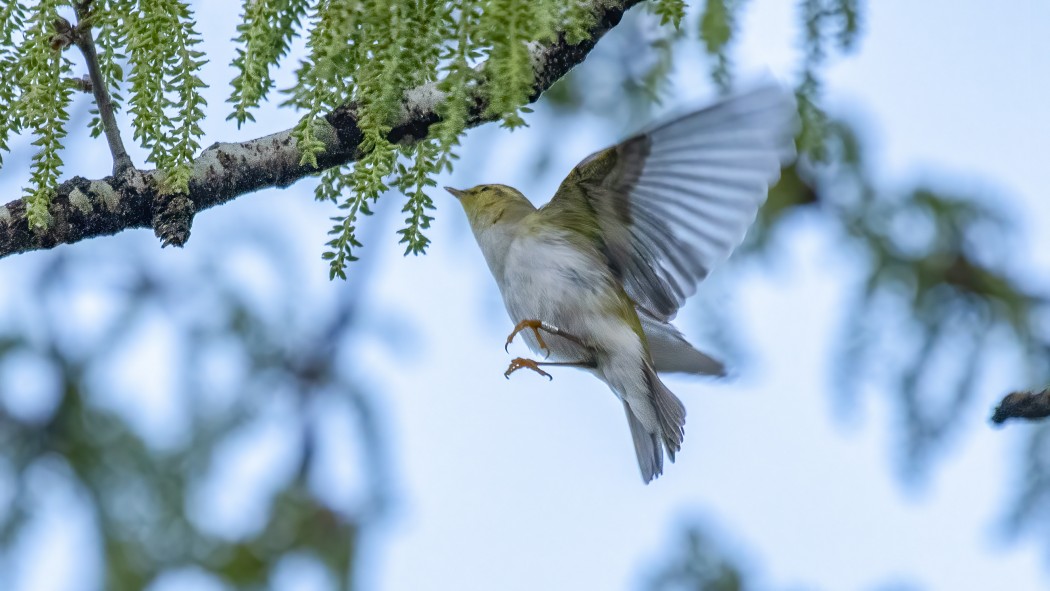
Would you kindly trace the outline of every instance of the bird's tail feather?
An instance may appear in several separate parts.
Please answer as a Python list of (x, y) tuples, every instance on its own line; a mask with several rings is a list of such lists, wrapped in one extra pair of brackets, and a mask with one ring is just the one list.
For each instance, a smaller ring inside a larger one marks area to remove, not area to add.
[(640, 307), (638, 312), (656, 372), (680, 372), (723, 377), (726, 373), (724, 365), (719, 361), (693, 347), (675, 327), (669, 323), (662, 321)]
[(664, 445), (672, 462), (674, 462), (675, 454), (680, 451), (684, 436), (684, 428), (686, 412), (684, 405), (662, 382), (653, 368), (645, 366), (646, 379), (649, 386), (650, 398), (656, 410), (656, 415)]
[(684, 437), (685, 409), (683, 404), (661, 381), (654, 370), (647, 365), (644, 370), (648, 389), (647, 401), (655, 412), (656, 423), (653, 428), (647, 428), (625, 399), (624, 404), (643, 480), (647, 483), (662, 473), (663, 465), (663, 453), (665, 448), (669, 458), (674, 463), (676, 453), (680, 450)]
[(624, 407), (633, 441), (643, 481), (648, 483), (663, 472), (663, 450), (654, 433), (650, 433), (639, 420), (626, 401), (624, 401)]

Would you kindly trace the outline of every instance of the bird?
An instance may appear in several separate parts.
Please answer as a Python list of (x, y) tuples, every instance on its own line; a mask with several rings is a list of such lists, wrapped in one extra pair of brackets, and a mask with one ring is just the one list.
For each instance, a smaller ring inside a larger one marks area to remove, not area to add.
[(797, 110), (793, 95), (773, 81), (724, 96), (708, 105), (667, 120), (583, 159), (567, 176), (547, 204), (537, 208), (518, 190), (502, 184), (482, 184), (469, 189), (444, 188), (458, 199), (515, 327), (507, 339), (508, 346), (519, 333), (533, 352), (545, 354), (543, 361), (514, 358), (504, 376), (524, 367), (551, 378), (543, 367), (574, 367), (589, 371), (606, 384), (623, 405), (644, 484), (663, 474), (665, 452), (672, 463), (683, 443), (686, 408), (659, 376), (671, 372), (724, 377), (724, 364), (692, 346), (670, 322), (699, 283), (741, 243), (783, 166), (794, 158)]

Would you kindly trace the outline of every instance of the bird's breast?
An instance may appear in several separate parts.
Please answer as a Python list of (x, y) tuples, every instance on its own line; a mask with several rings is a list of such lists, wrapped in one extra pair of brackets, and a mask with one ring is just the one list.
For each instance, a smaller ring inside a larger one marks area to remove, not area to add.
[[(521, 236), (510, 246), (500, 287), (508, 313), (515, 324), (523, 320), (538, 320), (547, 322), (588, 343), (599, 343), (607, 325), (622, 321), (608, 313), (617, 301), (619, 285), (608, 266), (598, 253), (571, 244), (563, 237), (554, 234), (550, 236)], [(590, 355), (572, 341), (544, 334), (544, 338), (551, 350), (551, 357), (579, 361), (582, 355)], [(523, 335), (531, 348), (536, 351), (538, 344), (530, 331), (523, 331)]]

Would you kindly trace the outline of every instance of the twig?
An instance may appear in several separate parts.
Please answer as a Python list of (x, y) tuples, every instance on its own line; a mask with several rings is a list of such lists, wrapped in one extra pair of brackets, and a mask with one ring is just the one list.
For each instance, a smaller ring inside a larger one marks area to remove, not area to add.
[(1001, 424), (1012, 418), (1020, 418), (1034, 420), (1050, 417), (1050, 387), (1039, 392), (1013, 392), (1004, 397), (995, 410), (991, 419), (994, 424)]
[(125, 171), (134, 167), (132, 162), (124, 147), (114, 115), (112, 100), (108, 91), (108, 86), (101, 72), (91, 30), (90, 0), (73, 2), (78, 21), (74, 31), (73, 42), (85, 57), (92, 89), (102, 125), (113, 159), (113, 175), (119, 179)]
[(87, 75), (85, 75), (79, 78), (66, 78), (66, 82), (73, 88), (78, 91), (90, 94), (93, 93), (93, 85), (90, 79)]

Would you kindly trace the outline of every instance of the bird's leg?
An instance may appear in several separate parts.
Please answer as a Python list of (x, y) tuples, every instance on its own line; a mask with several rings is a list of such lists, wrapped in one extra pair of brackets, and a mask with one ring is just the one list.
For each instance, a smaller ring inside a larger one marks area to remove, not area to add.
[(509, 346), (518, 333), (527, 328), (532, 330), (536, 338), (540, 348), (546, 350), (546, 355), (549, 356), (550, 350), (543, 339), (540, 330), (564, 338), (573, 342), (586, 349), (586, 345), (577, 337), (545, 321), (535, 320), (523, 320), (517, 324), (512, 332), (508, 337), (505, 344), (505, 351), (509, 351)]
[(597, 363), (593, 361), (563, 362), (538, 362), (534, 360), (519, 357), (512, 360), (508, 368), (505, 373), (505, 378), (509, 379), (511, 374), (522, 368), (528, 368), (551, 380), (553, 379), (551, 375), (540, 368), (540, 366), (563, 366), (593, 369), (597, 367)]

